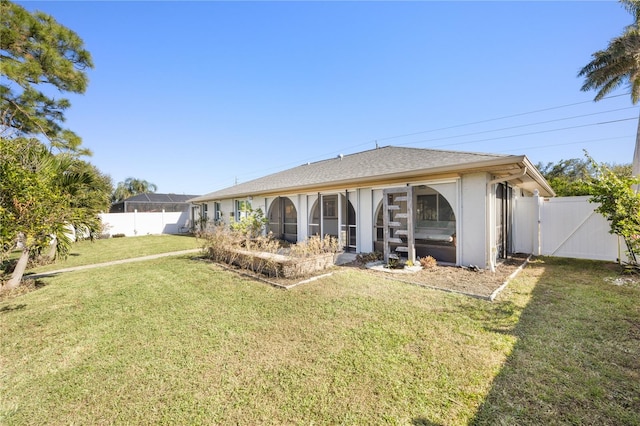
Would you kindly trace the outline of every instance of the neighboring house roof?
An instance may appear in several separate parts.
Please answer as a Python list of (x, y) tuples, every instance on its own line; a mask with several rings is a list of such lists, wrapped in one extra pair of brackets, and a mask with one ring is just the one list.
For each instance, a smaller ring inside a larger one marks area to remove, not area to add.
[(362, 184), (386, 179), (454, 173), (467, 173), (477, 171), (485, 171), (494, 173), (498, 176), (506, 176), (519, 171), (525, 170), (520, 183), (528, 183), (533, 188), (538, 188), (542, 195), (551, 196), (555, 194), (544, 178), (525, 156), (506, 155), (387, 146), (303, 165), (210, 193), (190, 200), (192, 203), (234, 197), (242, 197), (261, 194), (274, 194), (280, 192), (307, 191), (330, 186)]
[(198, 196), (197, 195), (175, 194), (146, 193), (138, 194), (123, 200), (121, 202), (143, 202), (163, 203), (161, 202), (170, 203), (183, 203)]

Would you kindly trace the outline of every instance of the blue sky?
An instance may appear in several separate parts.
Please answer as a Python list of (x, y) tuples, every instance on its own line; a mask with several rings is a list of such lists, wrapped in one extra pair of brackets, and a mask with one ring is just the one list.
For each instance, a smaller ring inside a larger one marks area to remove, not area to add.
[(616, 2), (178, 2), (47, 2), (19, 2), (28, 9), (45, 11), (82, 37), (95, 62), (86, 94), (72, 97), (66, 125), (80, 135), (94, 154), (89, 160), (117, 183), (130, 176), (156, 183), (159, 192), (202, 194), (311, 161), (374, 148), (376, 144), (509, 154), (525, 154), (536, 164), (583, 157), (584, 148), (599, 162), (631, 163), (639, 114), (623, 86), (610, 98), (594, 104), (593, 93), (582, 93), (578, 71), (632, 20), (629, 14)]

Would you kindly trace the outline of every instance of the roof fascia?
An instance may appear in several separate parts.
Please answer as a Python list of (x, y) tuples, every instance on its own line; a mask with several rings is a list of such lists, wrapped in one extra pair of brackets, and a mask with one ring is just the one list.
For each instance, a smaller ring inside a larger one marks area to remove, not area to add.
[(411, 181), (427, 179), (454, 179), (463, 174), (479, 172), (496, 172), (499, 168), (511, 165), (527, 169), (527, 175), (538, 184), (547, 195), (554, 196), (554, 191), (525, 155), (520, 156), (509, 156), (463, 164), (450, 165), (376, 176), (363, 179), (348, 179), (329, 182), (322, 184), (301, 185), (281, 189), (256, 192), (241, 192), (227, 194), (223, 196), (216, 196), (216, 192), (211, 193), (212, 196), (206, 195), (187, 200), (192, 203), (196, 203), (226, 199), (239, 199), (254, 196), (269, 197), (305, 193), (336, 191), (342, 191), (346, 188), (355, 188), (365, 186), (377, 186), (407, 183), (409, 177)]

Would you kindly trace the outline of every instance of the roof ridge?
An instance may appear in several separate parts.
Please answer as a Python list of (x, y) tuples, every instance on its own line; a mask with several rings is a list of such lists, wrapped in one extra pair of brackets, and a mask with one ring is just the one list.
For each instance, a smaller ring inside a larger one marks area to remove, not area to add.
[(511, 154), (484, 153), (483, 152), (469, 151), (456, 150), (446, 149), (430, 148), (412, 147), (400, 146), (392, 145), (388, 145), (380, 148), (388, 148), (407, 149), (423, 151), (430, 151), (446, 153), (475, 155), (488, 156), (504, 157), (511, 156)]

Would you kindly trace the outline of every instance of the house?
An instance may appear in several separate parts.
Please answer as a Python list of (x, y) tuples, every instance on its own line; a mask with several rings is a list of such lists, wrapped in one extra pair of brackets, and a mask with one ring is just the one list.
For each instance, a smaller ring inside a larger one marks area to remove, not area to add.
[(366, 253), (374, 251), (383, 252), (386, 260), (398, 256), (408, 259), (430, 255), (440, 262), (458, 265), (474, 265), (493, 269), (497, 261), (508, 256), (514, 248), (514, 211), (520, 198), (555, 195), (548, 183), (526, 156), (503, 155), (388, 146), (302, 165), (191, 199), (193, 220), (217, 221), (225, 223), (240, 219), (251, 209), (261, 208), (268, 219), (267, 230), (282, 239), (293, 242), (302, 241), (313, 235), (331, 235), (336, 237), (347, 251)]
[(190, 204), (188, 200), (193, 199), (197, 195), (173, 194), (143, 193), (128, 198), (122, 201), (112, 204), (108, 213), (119, 213), (146, 212), (179, 212), (188, 211)]

